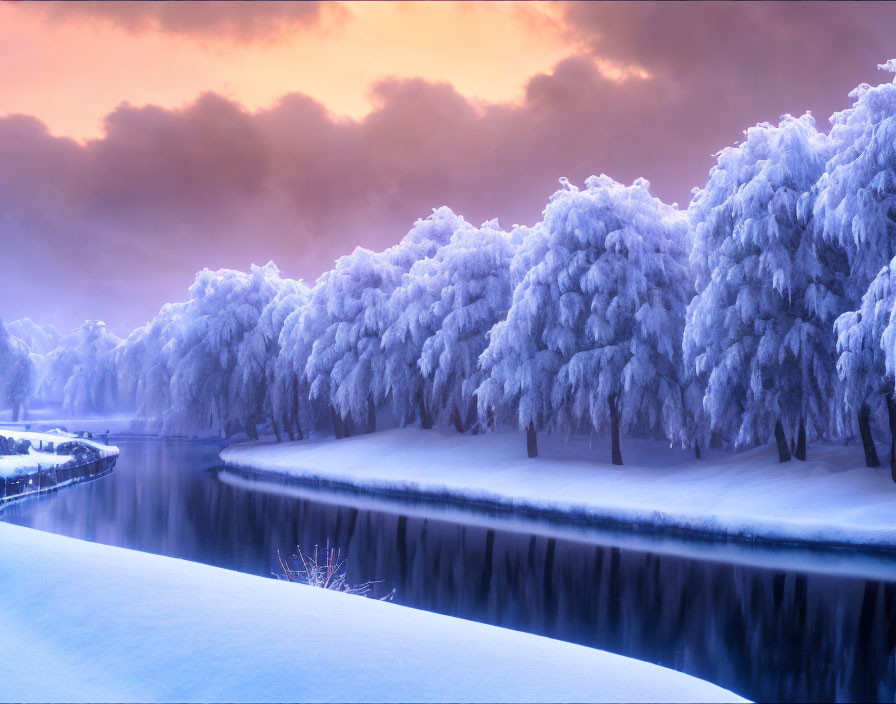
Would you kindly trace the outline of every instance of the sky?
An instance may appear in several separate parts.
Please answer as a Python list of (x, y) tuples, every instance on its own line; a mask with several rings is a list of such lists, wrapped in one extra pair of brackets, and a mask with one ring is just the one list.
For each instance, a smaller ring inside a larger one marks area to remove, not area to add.
[(380, 250), (399, 241), (415, 220), (446, 204), (475, 225), (497, 216), (505, 227), (536, 222), (561, 176), (577, 183), (603, 172), (624, 183), (647, 177), (653, 195), (686, 208), (693, 188), (704, 185), (716, 151), (739, 140), (747, 126), (810, 110), (823, 130), (831, 113), (849, 106), (848, 92), (858, 84), (892, 80), (875, 67), (896, 55), (896, 2), (416, 3), (160, 2), (0, 2), (0, 319), (28, 317), (68, 330), (86, 319), (102, 319), (120, 335), (150, 319), (166, 301), (184, 300), (195, 272), (204, 267), (244, 269), (273, 259), (284, 275), (312, 281), (357, 246)]

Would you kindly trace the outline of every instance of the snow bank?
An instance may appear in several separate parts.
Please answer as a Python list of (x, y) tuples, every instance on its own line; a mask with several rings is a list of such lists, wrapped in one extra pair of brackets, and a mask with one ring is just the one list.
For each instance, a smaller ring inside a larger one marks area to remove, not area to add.
[(715, 535), (697, 536), (693, 533), (680, 534), (653, 530), (636, 531), (626, 526), (615, 526), (571, 520), (559, 520), (550, 514), (536, 515), (508, 510), (484, 510), (478, 505), (464, 505), (458, 502), (443, 502), (434, 497), (408, 498), (379, 493), (375, 494), (358, 490), (328, 489), (309, 483), (292, 482), (283, 475), (258, 476), (251, 472), (224, 468), (217, 473), (220, 481), (243, 490), (291, 497), (338, 507), (352, 507), (362, 511), (395, 513), (414, 518), (436, 520), (500, 531), (511, 532), (639, 552), (752, 567), (884, 581), (896, 581), (896, 563), (890, 550), (830, 549), (825, 546), (806, 543), (784, 545), (780, 542), (732, 540)]
[(622, 450), (628, 464), (618, 467), (605, 462), (611, 456), (605, 439), (589, 448), (587, 439), (576, 438), (568, 443), (556, 438), (539, 437), (542, 458), (526, 459), (524, 438), (515, 432), (464, 437), (448, 431), (408, 428), (339, 440), (230, 446), (220, 455), (228, 467), (277, 474), (331, 488), (351, 487), (364, 492), (423, 496), (587, 523), (614, 523), (629, 527), (696, 532), (759, 540), (896, 549), (896, 490), (886, 469), (865, 469), (860, 446), (810, 446), (808, 462), (778, 463), (775, 448), (768, 446), (738, 454), (715, 452), (699, 462), (692, 454), (657, 443), (627, 439)]
[(90, 446), (98, 452), (100, 459), (118, 457), (119, 449), (115, 446), (107, 445), (91, 439), (83, 438), (57, 430), (53, 432), (34, 432), (0, 428), (0, 435), (10, 438), (16, 441), (29, 440), (31, 444), (28, 454), (0, 455), (0, 477), (11, 477), (18, 474), (29, 474), (40, 469), (48, 469), (61, 466), (73, 459), (71, 454), (57, 454), (53, 452), (41, 451), (41, 447), (46, 448), (48, 443), (53, 443), (56, 448), (62, 443), (75, 440), (80, 444)]
[(233, 572), (189, 562), (76, 540), (0, 523), (0, 700), (16, 701), (744, 701), (726, 690), (681, 673), (602, 651), (359, 597)]

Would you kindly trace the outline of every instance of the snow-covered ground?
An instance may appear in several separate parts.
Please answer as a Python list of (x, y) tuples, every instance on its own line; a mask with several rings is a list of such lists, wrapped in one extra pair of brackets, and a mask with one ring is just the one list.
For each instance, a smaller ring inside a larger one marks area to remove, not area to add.
[(446, 431), (405, 428), (344, 439), (276, 444), (265, 443), (230, 446), (221, 455), (227, 466), (286, 475), (338, 487), (353, 487), (365, 492), (432, 496), (466, 505), (501, 506), (523, 512), (588, 522), (610, 521), (640, 528), (664, 528), (773, 541), (896, 548), (896, 489), (886, 469), (865, 469), (860, 446), (811, 445), (807, 462), (778, 463), (775, 447), (768, 446), (737, 454), (718, 451), (699, 461), (688, 451), (671, 449), (661, 443), (626, 439), (623, 444), (624, 466), (611, 466), (606, 440), (571, 439), (539, 437), (541, 457), (530, 461), (525, 454), (524, 437), (515, 432), (469, 436)]
[(39, 467), (45, 469), (60, 466), (72, 459), (71, 455), (41, 451), (41, 447), (46, 448), (48, 443), (53, 443), (55, 448), (61, 443), (73, 440), (92, 447), (98, 451), (100, 457), (106, 458), (119, 455), (118, 447), (104, 444), (94, 439), (78, 438), (68, 433), (60, 432), (33, 432), (0, 427), (0, 435), (17, 441), (29, 440), (31, 444), (28, 454), (0, 455), (0, 477), (9, 477), (19, 474), (26, 474), (37, 471)]
[(80, 541), (0, 522), (0, 700), (9, 701), (679, 701), (705, 702), (744, 701), (724, 689), (678, 672), (598, 650), (359, 597), (233, 572), (185, 561)]

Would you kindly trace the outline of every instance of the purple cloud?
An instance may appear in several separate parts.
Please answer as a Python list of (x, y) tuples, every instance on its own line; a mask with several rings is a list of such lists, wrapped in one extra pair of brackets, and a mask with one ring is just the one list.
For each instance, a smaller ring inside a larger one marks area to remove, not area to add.
[[(89, 0), (77, 2), (59, 2), (49, 0), (44, 2), (29, 3), (31, 7), (40, 8), (50, 20), (64, 20), (70, 18), (85, 18), (112, 23), (132, 32), (153, 30), (171, 34), (190, 36), (201, 39), (226, 37), (241, 42), (247, 42), (268, 39), (289, 30), (317, 24), (327, 3), (315, 2), (269, 2), (265, 0), (183, 0), (176, 2), (164, 0), (143, 0), (139, 2), (112, 0)], [(345, 9), (331, 4), (329, 9), (345, 13)]]
[(615, 83), (600, 74), (591, 54), (563, 60), (552, 73), (531, 78), (521, 105), (474, 105), (449, 86), (413, 79), (384, 81), (374, 87), (375, 110), (362, 120), (338, 119), (309, 97), (291, 93), (269, 109), (252, 113), (237, 103), (209, 92), (182, 109), (122, 106), (107, 117), (105, 137), (83, 144), (51, 136), (37, 119), (17, 115), (0, 119), (0, 317), (28, 316), (67, 325), (87, 317), (104, 318), (120, 332), (149, 318), (164, 301), (181, 299), (195, 271), (205, 266), (242, 268), (274, 259), (286, 275), (313, 279), (357, 245), (380, 249), (397, 241), (416, 219), (445, 204), (475, 224), (496, 216), (506, 225), (535, 222), (561, 175), (577, 183), (602, 172), (627, 183), (643, 175), (660, 198), (686, 205), (692, 187), (703, 185), (715, 152), (740, 138), (746, 126), (790, 112), (815, 111), (822, 127), (829, 112), (848, 106), (847, 92), (859, 82), (888, 80), (875, 66), (896, 53), (896, 36), (884, 30), (896, 9), (888, 5), (799, 5), (762, 3), (750, 6), (702, 4), (674, 9), (659, 4), (571, 5), (566, 18), (599, 56), (621, 62), (636, 61), (650, 71), (652, 78)]

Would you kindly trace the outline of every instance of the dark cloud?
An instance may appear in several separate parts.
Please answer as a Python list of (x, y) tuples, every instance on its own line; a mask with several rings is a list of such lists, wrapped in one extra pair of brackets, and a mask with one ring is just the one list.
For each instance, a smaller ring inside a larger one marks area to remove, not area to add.
[[(736, 125), (748, 126), (762, 120), (776, 120), (781, 114), (812, 110), (821, 125), (831, 113), (844, 107), (844, 95), (861, 81), (878, 83), (883, 79), (875, 67), (896, 53), (896, 2), (782, 2), (719, 2), (565, 3), (565, 25), (572, 36), (585, 41), (596, 55), (624, 64), (635, 63), (648, 70), (669, 96), (676, 96), (681, 104), (670, 116), (686, 128), (689, 119), (712, 123), (713, 137), (727, 137)], [(698, 113), (712, 112), (712, 121)]]
[(374, 87), (375, 110), (362, 120), (339, 119), (305, 95), (288, 95), (272, 108), (253, 113), (223, 97), (208, 93), (182, 109), (121, 106), (107, 118), (105, 137), (82, 145), (49, 135), (39, 121), (18, 115), (0, 120), (0, 317), (54, 318), (61, 323), (99, 316), (122, 329), (148, 319), (164, 301), (181, 299), (195, 271), (204, 266), (244, 268), (273, 258), (287, 275), (312, 279), (357, 245), (380, 249), (397, 241), (417, 218), (444, 203), (476, 224), (497, 215), (505, 225), (536, 222), (560, 175), (580, 184), (589, 174), (604, 172), (625, 183), (646, 176), (659, 197), (686, 205), (692, 187), (704, 184), (715, 151), (739, 139), (749, 124), (810, 108), (823, 117), (849, 104), (846, 94), (857, 82), (890, 80), (874, 66), (896, 52), (896, 36), (882, 29), (893, 11), (890, 6), (850, 4), (854, 16), (827, 4), (802, 7), (764, 3), (745, 6), (683, 5), (681, 15), (660, 5), (573, 5), (566, 18), (600, 57), (642, 63), (654, 78), (615, 83), (599, 73), (590, 54), (565, 60), (550, 73), (531, 78), (521, 105), (475, 105), (448, 85), (392, 78)]
[[(244, 42), (269, 39), (291, 29), (318, 24), (327, 3), (315, 2), (285, 2), (258, 0), (153, 0), (127, 1), (110, 0), (69, 2), (49, 1), (26, 3), (31, 7), (41, 10), (52, 20), (64, 20), (70, 18), (85, 18), (112, 23), (136, 33), (150, 30), (195, 37), (200, 39), (225, 37)], [(327, 11), (346, 12), (342, 7), (331, 5)]]

